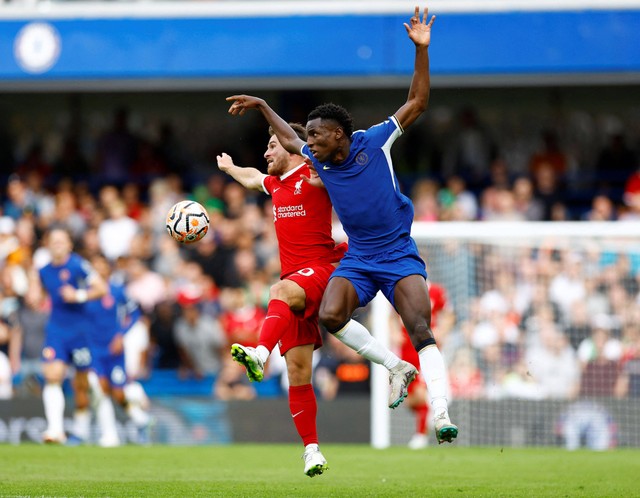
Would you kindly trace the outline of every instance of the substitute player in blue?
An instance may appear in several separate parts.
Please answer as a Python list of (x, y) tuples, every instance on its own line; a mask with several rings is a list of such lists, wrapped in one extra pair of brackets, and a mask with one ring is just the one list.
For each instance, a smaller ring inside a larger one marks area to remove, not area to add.
[(410, 233), (414, 213), (411, 201), (401, 193), (393, 168), (390, 153), (391, 145), (427, 108), (430, 90), (429, 59), (428, 49), (435, 15), (429, 21), (426, 7), (421, 21), (420, 9), (416, 6), (414, 16), (404, 26), (416, 49), (413, 78), (406, 103), (385, 121), (366, 130), (353, 131), (352, 118), (346, 110), (334, 104), (323, 104), (309, 113), (307, 125), (308, 138), (305, 143), (262, 99), (239, 94), (226, 99), (232, 102), (229, 113), (242, 115), (248, 109), (258, 109), (274, 130), (281, 144), (291, 153), (301, 153), (308, 157), (329, 194), (335, 210), (349, 238), (349, 248), (338, 269), (334, 272), (323, 297), (319, 317), (325, 328), (357, 351), (369, 341), (362, 329), (353, 327), (351, 317), (356, 308), (367, 305), (380, 289), (398, 312), (419, 355), (422, 374), (426, 381), (435, 419), (434, 426), (438, 442), (452, 442), (459, 430), (449, 419), (446, 392), (446, 369), (430, 327), (431, 309), (426, 279), (425, 264)]
[(117, 431), (115, 414), (112, 399), (123, 408), (138, 430), (139, 442), (147, 443), (147, 430), (151, 422), (150, 415), (137, 404), (127, 399), (125, 391), (128, 382), (125, 367), (124, 336), (130, 326), (140, 318), (141, 312), (137, 304), (127, 296), (124, 285), (114, 282), (111, 278), (111, 265), (104, 256), (96, 256), (91, 259), (92, 265), (103, 280), (108, 282), (108, 290), (100, 299), (87, 303), (87, 310), (91, 318), (93, 326), (87, 336), (92, 358), (92, 368), (98, 376), (100, 385), (93, 388), (97, 403), (97, 418), (101, 433), (99, 444), (104, 447), (118, 446), (120, 442)]
[(85, 309), (87, 302), (101, 297), (106, 291), (106, 283), (91, 267), (88, 262), (72, 251), (73, 247), (72, 239), (68, 232), (60, 228), (54, 228), (47, 233), (47, 246), (51, 258), (51, 262), (39, 270), (39, 280), (50, 298), (51, 311), (45, 331), (46, 335), (42, 355), (45, 384), (42, 394), (47, 427), (43, 435), (44, 442), (53, 443), (63, 443), (67, 440), (64, 428), (64, 417), (65, 399), (62, 387), (68, 365), (75, 365), (76, 373), (74, 384), (76, 410), (82, 411), (87, 427), (90, 421), (87, 372), (91, 364), (91, 359), (86, 336), (88, 330), (92, 327)]

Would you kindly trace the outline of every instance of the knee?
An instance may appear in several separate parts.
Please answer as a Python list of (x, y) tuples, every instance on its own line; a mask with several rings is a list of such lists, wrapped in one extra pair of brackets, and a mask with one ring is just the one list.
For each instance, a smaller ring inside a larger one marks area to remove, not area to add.
[(290, 385), (294, 386), (303, 385), (311, 383), (311, 365), (306, 365), (296, 362), (290, 362), (287, 366), (287, 373)]
[(346, 311), (342, 306), (323, 302), (319, 311), (319, 321), (329, 332), (335, 332), (348, 321), (349, 317)]
[(281, 300), (287, 303), (287, 298), (286, 289), (281, 280), (270, 287), (269, 296), (270, 300), (274, 299)]

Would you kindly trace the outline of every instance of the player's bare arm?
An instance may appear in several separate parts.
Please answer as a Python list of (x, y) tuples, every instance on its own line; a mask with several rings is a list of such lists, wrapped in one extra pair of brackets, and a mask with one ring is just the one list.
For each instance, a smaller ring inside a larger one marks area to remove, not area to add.
[(217, 163), (220, 170), (233, 178), (244, 187), (249, 189), (263, 191), (262, 182), (265, 175), (255, 168), (241, 167), (234, 164), (232, 157), (225, 153), (217, 156)]
[(407, 101), (395, 114), (395, 115), (403, 129), (409, 127), (426, 109), (428, 104), (430, 89), (429, 57), (428, 50), (430, 43), (432, 26), (435, 20), (435, 16), (428, 18), (428, 8), (424, 7), (424, 13), (422, 19), (420, 19), (420, 9), (416, 5), (414, 15), (410, 20), (410, 24), (404, 23), (404, 26), (410, 39), (414, 42), (416, 50), (413, 76), (408, 96)]
[(77, 289), (70, 285), (66, 285), (60, 288), (61, 295), (64, 301), (68, 303), (82, 303), (91, 300), (99, 299), (107, 293), (108, 287), (106, 281), (96, 273), (92, 273), (88, 281), (88, 289)]
[(255, 109), (261, 112), (275, 133), (282, 146), (289, 152), (295, 154), (299, 154), (301, 147), (306, 143), (300, 139), (290, 125), (275, 112), (264, 100), (257, 97), (245, 95), (233, 95), (225, 99), (233, 102), (228, 112), (233, 115), (243, 115), (249, 109)]
[(325, 188), (324, 184), (320, 178), (315, 168), (310, 160), (305, 160), (308, 166), (310, 171), (310, 175), (308, 176), (301, 174), (300, 176), (304, 181), (313, 186), (319, 188)]

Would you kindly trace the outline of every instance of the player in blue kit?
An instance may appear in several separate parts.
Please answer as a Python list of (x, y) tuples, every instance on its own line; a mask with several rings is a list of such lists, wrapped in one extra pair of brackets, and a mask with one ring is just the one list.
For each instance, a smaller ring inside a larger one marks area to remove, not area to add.
[(88, 262), (72, 251), (73, 245), (71, 237), (64, 229), (54, 228), (47, 233), (47, 246), (51, 259), (50, 263), (38, 270), (41, 287), (49, 294), (51, 311), (45, 331), (46, 335), (42, 355), (45, 384), (42, 392), (47, 428), (43, 435), (43, 441), (50, 443), (63, 443), (67, 440), (64, 428), (64, 417), (65, 399), (62, 387), (68, 365), (73, 365), (76, 370), (74, 385), (76, 412), (82, 420), (87, 432), (90, 420), (87, 372), (91, 364), (91, 358), (85, 333), (92, 327), (85, 309), (87, 302), (102, 296), (106, 293), (106, 283), (92, 268)]
[(93, 325), (87, 336), (92, 358), (92, 368), (97, 375), (100, 383), (93, 391), (97, 404), (97, 418), (101, 433), (99, 444), (104, 447), (118, 446), (120, 442), (117, 431), (115, 414), (112, 399), (122, 407), (138, 429), (139, 442), (147, 442), (146, 430), (150, 424), (151, 418), (138, 403), (127, 399), (125, 392), (128, 381), (125, 368), (124, 337), (129, 327), (141, 317), (141, 311), (137, 304), (128, 297), (124, 286), (111, 280), (111, 266), (104, 256), (94, 256), (90, 262), (101, 278), (108, 282), (108, 291), (100, 299), (87, 303), (87, 309)]
[(420, 20), (420, 9), (416, 7), (414, 15), (404, 27), (416, 50), (413, 75), (407, 102), (385, 121), (366, 130), (353, 131), (352, 118), (345, 109), (334, 104), (323, 104), (308, 115), (306, 142), (301, 140), (284, 120), (260, 98), (243, 95), (232, 96), (226, 99), (233, 102), (228, 113), (242, 115), (248, 109), (258, 109), (270, 124), (283, 147), (291, 153), (300, 153), (309, 159), (327, 190), (335, 210), (349, 238), (349, 248), (338, 269), (334, 272), (323, 297), (319, 314), (320, 321), (326, 329), (357, 351), (368, 341), (362, 331), (353, 328), (351, 317), (356, 308), (367, 305), (380, 289), (397, 310), (419, 355), (422, 374), (426, 381), (435, 418), (434, 428), (439, 442), (452, 442), (459, 430), (449, 419), (446, 392), (446, 369), (431, 330), (431, 309), (426, 279), (425, 264), (410, 233), (414, 213), (411, 201), (401, 193), (392, 165), (390, 150), (395, 141), (427, 108), (430, 90), (429, 59), (428, 49), (435, 16), (428, 18), (428, 8)]

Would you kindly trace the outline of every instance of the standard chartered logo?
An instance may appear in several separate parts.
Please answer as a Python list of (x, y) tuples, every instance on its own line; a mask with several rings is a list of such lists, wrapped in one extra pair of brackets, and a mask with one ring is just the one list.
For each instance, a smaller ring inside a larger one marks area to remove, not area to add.
[(276, 217), (280, 218), (301, 217), (306, 216), (306, 211), (302, 203), (298, 205), (281, 206), (277, 208)]

